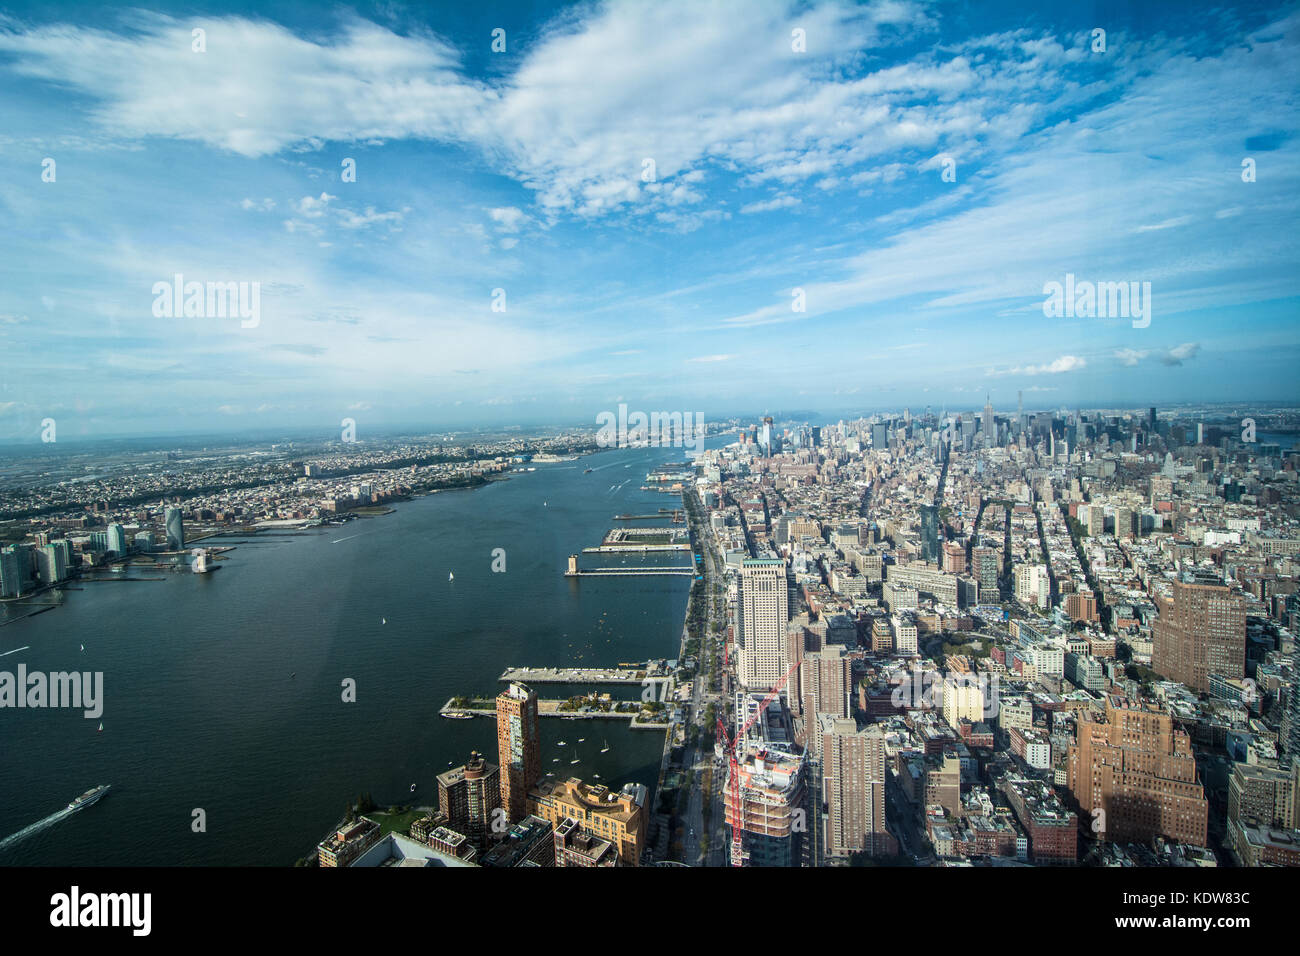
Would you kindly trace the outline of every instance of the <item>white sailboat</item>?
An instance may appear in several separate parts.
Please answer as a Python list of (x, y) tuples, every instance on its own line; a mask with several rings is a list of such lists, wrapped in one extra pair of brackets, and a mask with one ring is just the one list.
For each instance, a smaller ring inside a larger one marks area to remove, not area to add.
[(454, 572), (449, 572), (449, 582), (453, 581), (454, 579)]
[(607, 739), (606, 739), (602, 748), (600, 752), (603, 753), (608, 752), (610, 749)]

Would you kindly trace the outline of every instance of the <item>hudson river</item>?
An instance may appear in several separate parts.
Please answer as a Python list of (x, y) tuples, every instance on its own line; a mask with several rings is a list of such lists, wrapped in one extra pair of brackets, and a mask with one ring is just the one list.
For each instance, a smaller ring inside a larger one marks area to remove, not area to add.
[[(359, 792), (370, 792), (378, 803), (436, 805), (436, 775), (477, 749), (496, 763), (495, 723), (489, 718), (459, 721), (439, 718), (438, 708), (453, 694), (496, 694), (504, 666), (601, 665), (677, 656), (690, 577), (563, 577), (567, 555), (596, 544), (610, 527), (658, 522), (612, 522), (615, 513), (645, 514), (680, 505), (679, 497), (641, 490), (647, 469), (685, 456), (679, 448), (608, 451), (571, 462), (547, 464), (478, 489), (440, 493), (397, 505), (395, 513), (297, 535), (233, 539), (236, 548), (212, 575), (168, 574), (163, 582), (86, 583), (54, 610), (0, 628), (0, 653), (29, 648), (0, 658), (0, 671), (103, 671), (103, 733), (78, 710), (0, 710), (0, 840), (49, 817), (92, 785), (112, 785), (104, 800), (0, 847), (0, 865), (288, 865), (311, 851)], [(624, 720), (572, 721), (541, 719), (543, 771), (619, 785), (631, 781), (655, 785), (663, 732), (630, 730)], [(538, 684), (542, 698), (566, 696), (577, 689)], [(356, 703), (343, 703), (341, 683), (356, 681)], [(206, 811), (206, 833), (191, 830), (196, 807)], [(493, 549), (506, 552), (506, 572), (493, 573)], [(158, 576), (137, 568), (129, 576)]]

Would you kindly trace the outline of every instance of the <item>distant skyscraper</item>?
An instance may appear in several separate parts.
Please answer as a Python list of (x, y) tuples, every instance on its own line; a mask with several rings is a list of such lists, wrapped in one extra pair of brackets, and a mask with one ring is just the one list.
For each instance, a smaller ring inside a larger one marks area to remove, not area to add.
[(872, 447), (877, 450), (883, 450), (888, 448), (888, 426), (883, 423), (876, 423), (871, 425), (871, 437)]
[(919, 505), (920, 515), (921, 539), (921, 556), (923, 561), (930, 563), (939, 564), (940, 555), (938, 505)]
[(982, 428), (985, 434), (985, 440), (986, 444), (992, 445), (996, 444), (996, 431), (994, 413), (989, 396), (986, 395), (986, 403), (983, 410), (983, 415)]
[(1149, 410), (1148, 423), (1148, 430), (1153, 433), (1157, 433), (1157, 411), (1155, 407), (1151, 407)]
[(541, 778), (538, 720), (538, 703), (536, 693), (523, 684), (512, 682), (507, 690), (496, 698), (498, 749), (501, 783), (501, 805), (507, 811), (509, 823), (520, 822), (527, 814), (527, 792)]
[(788, 596), (785, 561), (781, 559), (745, 559), (742, 564), (739, 611), (740, 650), (740, 682), (749, 689), (770, 689), (776, 686), (787, 669), (787, 650)]
[(0, 549), (0, 597), (12, 597), (20, 595), (24, 589), (26, 577), (22, 571), (21, 560), (26, 557), (26, 553), (10, 546), (9, 548)]
[(181, 509), (177, 507), (167, 507), (165, 511), (165, 523), (167, 550), (172, 551), (184, 550), (185, 542)]
[(758, 443), (764, 457), (770, 457), (773, 452), (774, 442), (776, 441), (773, 420), (770, 416), (764, 418), (759, 428), (758, 437)]
[(118, 523), (110, 523), (107, 528), (107, 550), (114, 552), (119, 556), (125, 555), (127, 551), (126, 541), (123, 526)]

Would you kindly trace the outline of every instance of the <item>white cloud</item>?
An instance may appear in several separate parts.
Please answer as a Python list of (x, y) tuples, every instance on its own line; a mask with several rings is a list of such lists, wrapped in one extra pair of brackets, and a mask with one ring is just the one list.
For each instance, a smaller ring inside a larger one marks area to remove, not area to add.
[(750, 214), (788, 208), (799, 205), (801, 201), (799, 198), (787, 195), (782, 195), (769, 200), (754, 202), (741, 207), (739, 211), (742, 214)]
[(994, 377), (1000, 377), (1017, 375), (1024, 376), (1031, 376), (1066, 373), (1084, 368), (1087, 364), (1084, 358), (1074, 355), (1067, 354), (1059, 357), (1047, 364), (1019, 366), (1003, 370), (990, 370), (987, 374)]
[(1161, 359), (1162, 363), (1168, 366), (1180, 366), (1185, 361), (1195, 358), (1199, 352), (1201, 347), (1199, 342), (1190, 342), (1181, 344), (1169, 350)]
[(498, 230), (505, 233), (516, 233), (527, 220), (527, 214), (516, 207), (500, 207), (488, 209), (489, 216), (497, 226)]

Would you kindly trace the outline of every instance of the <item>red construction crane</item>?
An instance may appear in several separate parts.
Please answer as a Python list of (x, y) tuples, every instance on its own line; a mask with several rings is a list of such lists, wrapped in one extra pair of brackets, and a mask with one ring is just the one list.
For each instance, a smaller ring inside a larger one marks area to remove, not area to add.
[(731, 809), (732, 839), (731, 866), (741, 866), (742, 838), (739, 765), (735, 750), (737, 744), (743, 741), (750, 728), (762, 715), (767, 707), (779, 694), (798, 665), (797, 660), (788, 669), (772, 690), (764, 697), (756, 711), (742, 726), (735, 739), (730, 738), (725, 723), (720, 715), (717, 720), (717, 734), (727, 759), (728, 775), (725, 785), (729, 788), (728, 797)]

